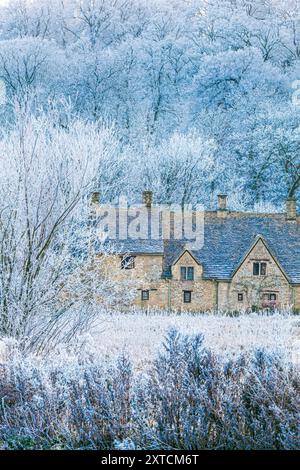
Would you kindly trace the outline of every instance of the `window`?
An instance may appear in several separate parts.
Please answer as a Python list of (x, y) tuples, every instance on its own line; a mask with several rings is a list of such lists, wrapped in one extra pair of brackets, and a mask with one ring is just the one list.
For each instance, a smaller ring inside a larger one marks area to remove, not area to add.
[(192, 267), (188, 267), (187, 270), (187, 280), (193, 281), (194, 279), (194, 268)]
[(277, 300), (277, 294), (275, 293), (264, 293), (263, 296), (263, 300), (265, 301), (269, 301), (273, 302)]
[(149, 290), (142, 290), (141, 293), (141, 299), (142, 301), (146, 301), (149, 300)]
[(183, 292), (184, 296), (183, 294), (184, 303), (191, 303), (192, 297), (192, 292), (190, 291), (185, 291)]
[(136, 268), (135, 267), (135, 257), (133, 256), (125, 256), (127, 257), (123, 257), (121, 261), (121, 269), (125, 269), (127, 270)]
[(239, 302), (243, 302), (244, 297), (243, 293), (238, 293), (238, 300)]
[(253, 265), (253, 275), (258, 276), (259, 274), (260, 268), (260, 264), (258, 262), (254, 262)]
[(260, 263), (260, 273), (263, 277), (264, 276), (266, 275), (267, 265), (265, 262), (261, 262), (263, 263)]
[(258, 275), (265, 276), (267, 272), (267, 263), (265, 262), (254, 262), (253, 265), (253, 275), (256, 276), (260, 276)]
[(194, 279), (194, 267), (181, 267), (181, 280), (186, 281), (193, 281)]

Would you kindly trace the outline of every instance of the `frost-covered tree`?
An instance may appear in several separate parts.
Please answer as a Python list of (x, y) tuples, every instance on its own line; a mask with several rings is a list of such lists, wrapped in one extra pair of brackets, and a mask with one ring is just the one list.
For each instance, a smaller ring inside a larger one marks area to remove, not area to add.
[[(103, 188), (103, 197), (109, 198), (104, 189), (110, 186), (106, 183), (119, 172), (119, 163), (113, 153), (117, 148), (113, 132), (104, 126), (98, 127), (69, 119), (67, 130), (56, 125), (57, 115), (34, 118), (19, 109), (19, 118), (15, 127), (0, 140), (1, 153), (0, 164), (1, 171), (0, 194), (0, 329), (2, 334), (18, 337), (25, 341), (28, 335), (30, 342), (37, 342), (42, 338), (47, 339), (48, 347), (66, 328), (67, 336), (73, 333), (72, 326), (80, 328), (93, 319), (100, 304), (95, 299), (103, 299), (102, 304), (108, 306), (116, 304), (121, 297), (124, 303), (124, 289), (118, 284), (101, 275), (101, 259), (95, 259), (95, 235), (93, 225), (88, 223), (90, 219), (88, 197), (94, 187)], [(110, 251), (102, 247), (103, 256)], [(97, 268), (97, 277), (95, 273), (95, 263)]]
[[(210, 179), (218, 181), (219, 189), (233, 195), (243, 192), (243, 206), (248, 207), (269, 202), (280, 207), (289, 193), (298, 196), (298, 184), (293, 175), (297, 166), (289, 144), (283, 148), (278, 135), (291, 134), (288, 140), (293, 148), (297, 149), (295, 133), (291, 131), (299, 109), (292, 105), (293, 83), (299, 79), (299, 15), (296, 0), (267, 1), (263, 0), (174, 0), (170, 1), (120, 0), (68, 0), (42, 1), (12, 0), (9, 5), (0, 8), (0, 77), (6, 85), (8, 101), (6, 107), (1, 108), (1, 122), (4, 128), (15, 119), (10, 100), (16, 100), (38, 114), (40, 107), (47, 109), (60, 106), (61, 101), (66, 102), (79, 118), (97, 123), (105, 120), (113, 123), (124, 148), (135, 157), (128, 162), (128, 171), (135, 176), (137, 166), (141, 182), (147, 179), (148, 164), (156, 163), (145, 149), (151, 148), (157, 159), (157, 150), (164, 151), (164, 144), (175, 134), (188, 135), (192, 129), (207, 141), (214, 140), (216, 147), (216, 172)], [(285, 124), (279, 124), (278, 111), (285, 115)], [(223, 165), (220, 179), (219, 166)]]
[(176, 203), (181, 205), (204, 202), (210, 204), (210, 198), (214, 196), (222, 166), (216, 162), (215, 153), (216, 147), (213, 141), (206, 141), (193, 131), (186, 135), (180, 134), (173, 134), (170, 139), (163, 141), (159, 146), (149, 149), (145, 157), (146, 160), (145, 171), (142, 166), (141, 173), (145, 172), (145, 178), (144, 183), (146, 187), (153, 189), (159, 203), (171, 204)]
[(62, 96), (62, 91), (60, 87), (61, 69), (64, 60), (63, 55), (59, 49), (49, 41), (31, 37), (27, 37), (20, 39), (13, 39), (0, 42), (0, 78), (6, 87), (7, 103), (17, 101), (20, 107), (35, 105), (42, 106), (47, 105), (48, 101), (58, 99)]

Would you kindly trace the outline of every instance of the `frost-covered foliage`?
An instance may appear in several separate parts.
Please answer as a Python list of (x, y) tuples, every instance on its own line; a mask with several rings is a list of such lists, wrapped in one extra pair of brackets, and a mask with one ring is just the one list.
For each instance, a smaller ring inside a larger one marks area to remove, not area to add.
[(95, 325), (88, 335), (81, 336), (80, 341), (87, 342), (90, 351), (112, 359), (121, 354), (125, 350), (130, 356), (134, 366), (138, 370), (145, 370), (153, 360), (159, 350), (164, 337), (170, 328), (175, 328), (187, 335), (196, 335), (202, 332), (205, 338), (204, 346), (218, 355), (227, 358), (235, 358), (242, 352), (253, 353), (256, 349), (263, 347), (283, 356), (295, 364), (300, 364), (300, 322), (298, 316), (288, 311), (272, 312), (244, 313), (237, 316), (223, 312), (215, 313), (209, 312), (205, 314), (183, 312), (179, 314), (167, 311), (155, 310), (146, 311), (134, 310), (130, 312), (114, 312), (109, 315), (99, 315), (101, 321), (99, 327)]
[(163, 350), (146, 372), (139, 374), (133, 371), (129, 358), (124, 354), (111, 363), (83, 351), (77, 355), (56, 355), (45, 360), (20, 355), (12, 345), (6, 362), (1, 365), (0, 374), (0, 446), (4, 449), (142, 449), (300, 449), (299, 415), (300, 411), (300, 370), (272, 351), (258, 350), (250, 354), (245, 353), (233, 360), (225, 361), (203, 346), (203, 335), (188, 336), (171, 329), (165, 339)]
[[(147, 186), (166, 198), (172, 195), (172, 202), (191, 201), (198, 200), (212, 208), (217, 191), (229, 192), (231, 208), (280, 209), (287, 196), (297, 196), (300, 184), (299, 165), (299, 123), (300, 37), (298, 0), (144, 0), (12, 0), (0, 9), (0, 77), (6, 86), (7, 102), (1, 108), (1, 121), (4, 128), (15, 119), (15, 102), (36, 114), (41, 108), (49, 110), (66, 102), (78, 118), (98, 123), (104, 119), (114, 124), (121, 146), (133, 155), (128, 162), (129, 185), (121, 190), (134, 198)], [(107, 194), (110, 201), (115, 195), (115, 187)], [(156, 171), (157, 163), (165, 162), (160, 170)], [(169, 166), (175, 164), (174, 174), (170, 174)], [(180, 155), (173, 152), (177, 145)], [(191, 188), (185, 191), (190, 182)]]
[(121, 301), (124, 306), (132, 291), (129, 284), (125, 286), (109, 279), (101, 268), (103, 262), (110, 252), (110, 247), (99, 246), (97, 251), (103, 255), (97, 258), (94, 248), (96, 236), (91, 220), (90, 193), (103, 174), (102, 184), (107, 183), (112, 191), (116, 177), (121, 175), (122, 156), (118, 150), (118, 144), (112, 130), (104, 126), (69, 120), (67, 129), (57, 125), (59, 117), (56, 113), (34, 117), (20, 107), (16, 125), (1, 137), (0, 146), (0, 334), (18, 338), (31, 347), (49, 348), (62, 337), (66, 341), (92, 321), (100, 310), (116, 304)]
[[(218, 191), (228, 192), (230, 207), (277, 211), (287, 197), (298, 196), (300, 184), (300, 150), (299, 117), (300, 41), (298, 0), (165, 0), (12, 0), (0, 10), (0, 333), (11, 345), (11, 350), (2, 347), (0, 373), (0, 447), (5, 448), (244, 448), (299, 448), (299, 369), (291, 356), (287, 323), (268, 351), (257, 350), (257, 343), (270, 345), (270, 335), (246, 348), (240, 323), (236, 323), (234, 355), (221, 354), (227, 325), (223, 323), (223, 343), (219, 341), (219, 349), (211, 347), (216, 337), (209, 333), (212, 323), (206, 319), (206, 340), (199, 336), (200, 326), (195, 324), (195, 337), (184, 336), (173, 330), (166, 339), (164, 352), (139, 373), (133, 369), (137, 362), (123, 354), (117, 361), (105, 358), (109, 335), (99, 348), (100, 334), (87, 344), (89, 352), (79, 351), (77, 355), (56, 354), (58, 346), (66, 348), (94, 322), (105, 319), (105, 330), (109, 331), (107, 309), (130, 301), (131, 287), (102, 276), (101, 260), (93, 255), (95, 236), (89, 203), (90, 191), (99, 190), (103, 202), (114, 202), (121, 194), (136, 202), (143, 189), (154, 190), (157, 202), (186, 204), (198, 202), (212, 209)], [(145, 336), (145, 318), (133, 318), (134, 330), (127, 315), (122, 335), (129, 332), (137, 348), (145, 338), (136, 334), (142, 322)], [(149, 317), (152, 324), (147, 340), (164, 336), (166, 323)], [(275, 341), (286, 349), (282, 358), (273, 345)], [(299, 354), (297, 324), (294, 349)], [(27, 355), (33, 351), (40, 353), (37, 358)], [(102, 258), (111, 253), (103, 247)], [(147, 355), (146, 345), (138, 353)], [(22, 353), (13, 347), (14, 340)], [(56, 352), (43, 359), (52, 349)]]

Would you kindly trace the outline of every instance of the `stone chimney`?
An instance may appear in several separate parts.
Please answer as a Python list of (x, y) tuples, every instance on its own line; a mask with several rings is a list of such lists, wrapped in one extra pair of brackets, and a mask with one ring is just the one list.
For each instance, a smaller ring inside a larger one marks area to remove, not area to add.
[(227, 210), (227, 195), (225, 194), (219, 194), (218, 197), (218, 210)]
[(152, 205), (153, 199), (153, 195), (152, 191), (144, 191), (143, 194), (143, 202), (146, 207), (146, 208), (150, 209)]
[(218, 202), (217, 213), (218, 217), (223, 217), (224, 219), (227, 215), (227, 195), (225, 194), (219, 194), (218, 197)]
[(287, 220), (292, 221), (296, 221), (297, 219), (297, 205), (296, 200), (294, 197), (290, 197), (287, 199), (286, 206), (286, 216)]
[(95, 191), (91, 193), (91, 203), (92, 205), (96, 205), (99, 206), (101, 201), (101, 195), (99, 191)]

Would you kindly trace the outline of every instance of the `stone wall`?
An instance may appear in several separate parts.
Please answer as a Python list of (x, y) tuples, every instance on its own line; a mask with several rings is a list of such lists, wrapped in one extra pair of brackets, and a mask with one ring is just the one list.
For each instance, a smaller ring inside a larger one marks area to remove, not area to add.
[[(179, 311), (185, 310), (192, 311), (203, 311), (212, 309), (216, 307), (216, 284), (212, 281), (207, 281), (202, 279), (203, 268), (191, 257), (189, 253), (185, 253), (172, 268), (173, 279), (169, 280), (161, 278), (163, 270), (163, 257), (160, 255), (137, 255), (135, 258), (135, 269), (121, 269), (121, 256), (117, 255), (106, 257), (104, 261), (99, 256), (99, 265), (106, 276), (113, 276), (115, 280), (124, 281), (132, 281), (135, 289), (137, 292), (134, 305), (147, 309), (147, 308), (154, 307)], [(180, 270), (181, 266), (194, 266), (194, 281), (182, 281), (180, 277)], [(192, 292), (192, 300), (190, 304), (184, 303), (183, 292), (186, 290)], [(142, 300), (142, 290), (149, 290), (149, 300)]]
[[(203, 267), (186, 250), (172, 267), (172, 279), (162, 279), (163, 265), (163, 255), (136, 255), (135, 260), (135, 269), (121, 269), (121, 255), (115, 255), (105, 258), (105, 263), (99, 261), (99, 266), (105, 271), (107, 276), (111, 276), (120, 281), (131, 281), (136, 294), (134, 305), (147, 309), (154, 307), (179, 311), (205, 311), (217, 308), (221, 310), (238, 310), (266, 307), (262, 294), (271, 293), (276, 293), (277, 299), (275, 306), (279, 308), (290, 306), (295, 302), (295, 308), (300, 309), (300, 286), (291, 287), (280, 268), (261, 239), (258, 241), (233, 277), (231, 282), (223, 281), (203, 280)], [(256, 261), (266, 262), (267, 272), (266, 276), (253, 276), (253, 263)], [(194, 281), (181, 280), (181, 274), (180, 267), (194, 267)], [(191, 303), (184, 303), (184, 291), (191, 291)], [(142, 300), (142, 290), (149, 290), (149, 300)], [(238, 300), (238, 293), (243, 294), (243, 301)]]
[(300, 311), (300, 285), (296, 285), (298, 286), (294, 286), (294, 305), (295, 309)]
[(115, 279), (120, 281), (129, 279), (134, 280), (139, 284), (143, 285), (143, 283), (156, 282), (156, 283), (160, 281), (163, 268), (163, 255), (137, 255), (135, 258), (135, 265), (134, 269), (121, 269), (121, 265), (122, 255), (112, 255), (105, 257), (104, 264), (101, 256), (99, 256), (99, 263), (102, 269), (106, 270), (107, 275), (112, 275)]
[[(171, 308), (180, 311), (184, 310), (193, 311), (201, 311), (210, 310), (216, 307), (216, 284), (212, 281), (203, 280), (202, 276), (203, 274), (203, 269), (201, 265), (196, 262), (189, 252), (185, 252), (177, 261), (172, 268), (172, 280), (170, 283), (170, 288)], [(194, 281), (181, 281), (181, 267), (194, 267)], [(191, 291), (191, 303), (184, 303), (184, 291)]]
[[(260, 308), (267, 306), (263, 298), (263, 294), (270, 293), (276, 293), (277, 296), (276, 307), (284, 307), (289, 306), (293, 303), (292, 295), (292, 291), (289, 284), (281, 270), (269, 252), (262, 240), (259, 240), (233, 277), (231, 283), (220, 282), (218, 290), (219, 308), (223, 309), (238, 310), (256, 307)], [(256, 261), (266, 262), (267, 270), (266, 276), (253, 276), (253, 262)], [(239, 302), (238, 297), (238, 293), (243, 294), (243, 300)]]

